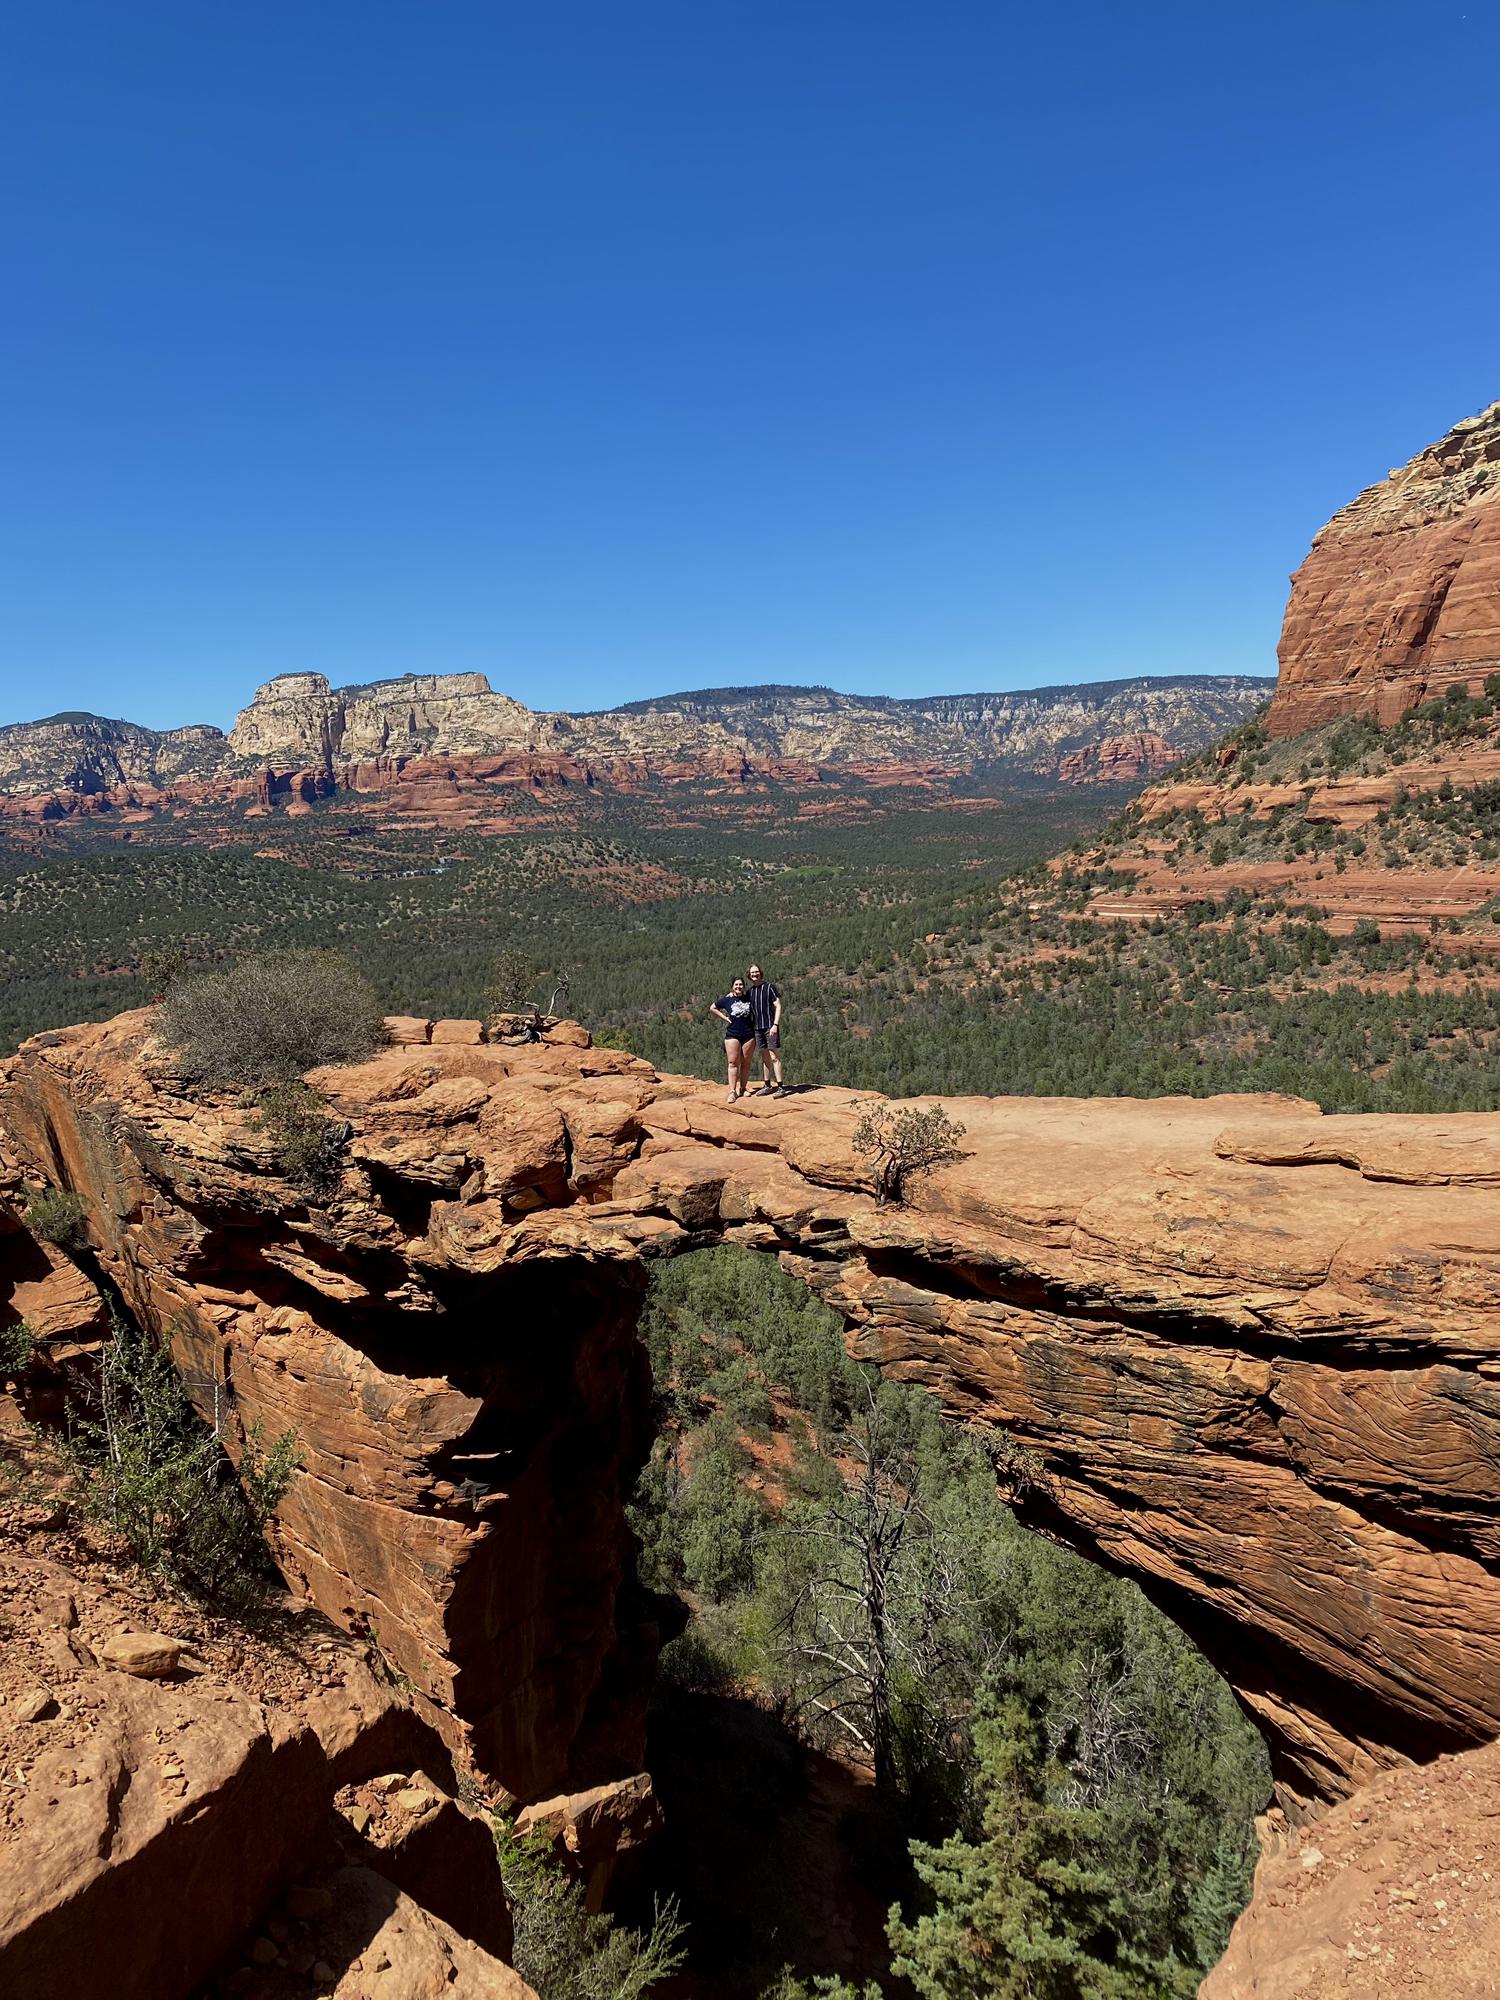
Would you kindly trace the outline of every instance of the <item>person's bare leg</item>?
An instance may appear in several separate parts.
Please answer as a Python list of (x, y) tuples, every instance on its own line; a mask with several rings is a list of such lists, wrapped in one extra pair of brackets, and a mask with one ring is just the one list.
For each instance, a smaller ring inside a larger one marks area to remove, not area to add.
[(751, 1063), (751, 1042), (741, 1041), (739, 1045), (739, 1058), (737, 1095), (743, 1097), (747, 1092)]
[(738, 1094), (739, 1073), (739, 1053), (741, 1045), (734, 1037), (727, 1037), (724, 1044), (726, 1058), (728, 1094), (726, 1100), (726, 1104), (733, 1104)]

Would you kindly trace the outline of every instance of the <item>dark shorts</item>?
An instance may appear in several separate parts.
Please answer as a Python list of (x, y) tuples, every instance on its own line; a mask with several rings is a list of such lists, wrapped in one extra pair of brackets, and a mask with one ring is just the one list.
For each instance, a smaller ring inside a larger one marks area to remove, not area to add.
[(779, 1050), (780, 1044), (780, 1033), (778, 1028), (772, 1027), (768, 1029), (756, 1029), (755, 1034), (755, 1040), (758, 1048), (762, 1050), (775, 1051)]
[(754, 1039), (755, 1032), (751, 1027), (741, 1028), (732, 1027), (727, 1029), (724, 1038), (727, 1043), (731, 1042), (744, 1043)]

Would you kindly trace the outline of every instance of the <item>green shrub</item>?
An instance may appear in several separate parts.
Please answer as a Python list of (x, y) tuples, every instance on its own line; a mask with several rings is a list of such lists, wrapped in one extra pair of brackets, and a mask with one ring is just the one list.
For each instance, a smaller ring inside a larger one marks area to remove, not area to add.
[(287, 1082), (320, 1064), (357, 1061), (371, 1054), (385, 1038), (383, 1006), (368, 980), (345, 956), (329, 950), (296, 950), (248, 957), (228, 971), (189, 979), (173, 987), (162, 1008), (162, 1037), (176, 1052), (182, 1075), (193, 1082), (263, 1086)]
[(538, 1010), (537, 994), (543, 977), (542, 969), (531, 955), (521, 950), (507, 949), (497, 957), (486, 992), (485, 1001), (487, 1014), (509, 1014), (534, 1012)]
[(938, 1104), (921, 1107), (879, 1106), (863, 1114), (850, 1140), (855, 1151), (872, 1156), (878, 1197), (883, 1201), (900, 1201), (907, 1178), (958, 1155), (958, 1143), (966, 1129), (948, 1116)]
[(34, 1333), (24, 1320), (0, 1328), (0, 1377), (16, 1378), (25, 1373), (33, 1357), (36, 1341)]
[(584, 1888), (567, 1873), (545, 1836), (538, 1833), (519, 1836), (511, 1823), (498, 1817), (493, 1823), (497, 1852), (514, 1925), (512, 1964), (542, 2000), (639, 2000), (683, 1964), (685, 1930), (674, 1903), (656, 1906), (651, 1928), (643, 1933), (617, 1925), (611, 1915), (587, 1911)]
[(342, 1129), (323, 1114), (327, 1099), (299, 1079), (264, 1090), (259, 1100), (258, 1127), (273, 1140), (281, 1173), (287, 1179), (319, 1195), (336, 1189), (342, 1169), (343, 1145)]
[(171, 988), (187, 975), (189, 960), (183, 951), (170, 948), (149, 947), (141, 951), (139, 962), (140, 975), (153, 997), (164, 997)]
[(259, 1422), (247, 1433), (236, 1477), (217, 1433), (199, 1418), (165, 1349), (149, 1332), (117, 1316), (104, 1355), (95, 1405), (73, 1412), (61, 1453), (77, 1479), (79, 1505), (86, 1517), (120, 1535), (139, 1567), (225, 1611), (248, 1617), (261, 1609), (276, 1579), (262, 1532), (300, 1461), (296, 1435), (289, 1429), (266, 1447)]
[(44, 1187), (28, 1195), (24, 1219), (34, 1235), (61, 1249), (76, 1249), (86, 1243), (87, 1206), (82, 1196), (70, 1191)]

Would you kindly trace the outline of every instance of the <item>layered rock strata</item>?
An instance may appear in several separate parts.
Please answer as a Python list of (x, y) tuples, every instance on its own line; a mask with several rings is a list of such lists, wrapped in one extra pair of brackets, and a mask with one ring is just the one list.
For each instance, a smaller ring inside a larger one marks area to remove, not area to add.
[(334, 687), (319, 673), (292, 673), (262, 685), (227, 737), (207, 725), (162, 732), (82, 714), (0, 728), (0, 821), (44, 822), (113, 814), (126, 821), (211, 807), (304, 809), (336, 792), (389, 798), (402, 812), (438, 808), (440, 818), (496, 789), (601, 784), (624, 790), (683, 783), (817, 785), (828, 773), (877, 783), (930, 784), (978, 769), (1066, 783), (1123, 782), (1149, 776), (1242, 722), (1269, 693), (1270, 681), (1252, 677), (1198, 675), (905, 701), (788, 687), (729, 689), (665, 698), (592, 714), (537, 711), (491, 688), (484, 674), (423, 675), (353, 687)]
[[(348, 1639), (306, 1620), (271, 1643), (240, 1634), (195, 1645), (119, 1627), (126, 1610), (185, 1621), (182, 1607), (131, 1605), (128, 1583), (105, 1587), (98, 1564), (81, 1571), (32, 1547), (7, 1524), (4, 1662), (0, 1667), (0, 1739), (7, 1777), (0, 1812), (0, 1990), (21, 2000), (157, 2000), (190, 1992), (257, 1919), (282, 1882), (318, 1859), (340, 1786), (425, 1759), (439, 1769), (444, 1750)], [(497, 1878), (491, 1903), (505, 1916)]]
[(1280, 674), (1267, 725), (1274, 736), (1290, 736), (1347, 715), (1368, 715), (1388, 726), (1414, 705), (1458, 682), (1478, 687), (1500, 664), (1500, 402), (1460, 424), (1332, 517), (1294, 577), (1279, 648)]
[(666, 1076), (563, 1025), (534, 1047), (482, 1044), (478, 1024), (399, 1023), (400, 1043), (357, 1067), (313, 1074), (349, 1139), (338, 1196), (314, 1205), (282, 1179), (252, 1109), (185, 1096), (154, 1051), (146, 1012), (33, 1040), (6, 1067), (0, 1119), (35, 1173), (84, 1193), (100, 1262), (139, 1313), (167, 1335), (201, 1407), (300, 1433), (305, 1459), (275, 1526), (283, 1568), (333, 1619), (368, 1633), (446, 1738), (525, 1799), (639, 1768), (641, 1702), (652, 1650), (649, 1608), (632, 1600), (622, 1501), (645, 1442), (646, 1387), (632, 1326), (649, 1259), (722, 1240), (774, 1251), (846, 1317), (854, 1350), (1026, 1449), (1025, 1513), (1141, 1583), (1198, 1637), (1264, 1727), (1287, 1804), (1332, 1800), (1390, 1762), (1480, 1742), (1500, 1728), (1500, 1540), (1494, 1497), (1500, 1360), (1500, 1116), (1329, 1118), (1297, 1099), (955, 1101), (965, 1156), (915, 1183), (905, 1206), (878, 1207), (849, 1141), (861, 1098), (836, 1090), (726, 1110), (712, 1087)]

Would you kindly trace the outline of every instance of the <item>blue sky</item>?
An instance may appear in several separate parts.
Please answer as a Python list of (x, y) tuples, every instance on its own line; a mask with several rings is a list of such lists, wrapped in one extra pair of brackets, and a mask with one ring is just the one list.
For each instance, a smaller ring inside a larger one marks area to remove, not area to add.
[(1500, 164), (1492, 81), (1500, 67), (1500, 11), (1491, 0), (1212, 0), (1016, 6), (997, 0), (548, 0), (259, 0), (255, 6), (32, 0), (0, 24), (0, 241), (0, 722), (76, 706), (153, 722), (229, 719), (260, 679), (301, 668), (345, 679), (476, 668), (532, 705), (590, 707), (670, 689), (775, 679), (897, 694), (1011, 687), (1148, 672), (1271, 670), (1287, 575), (1331, 510), (1500, 390)]

